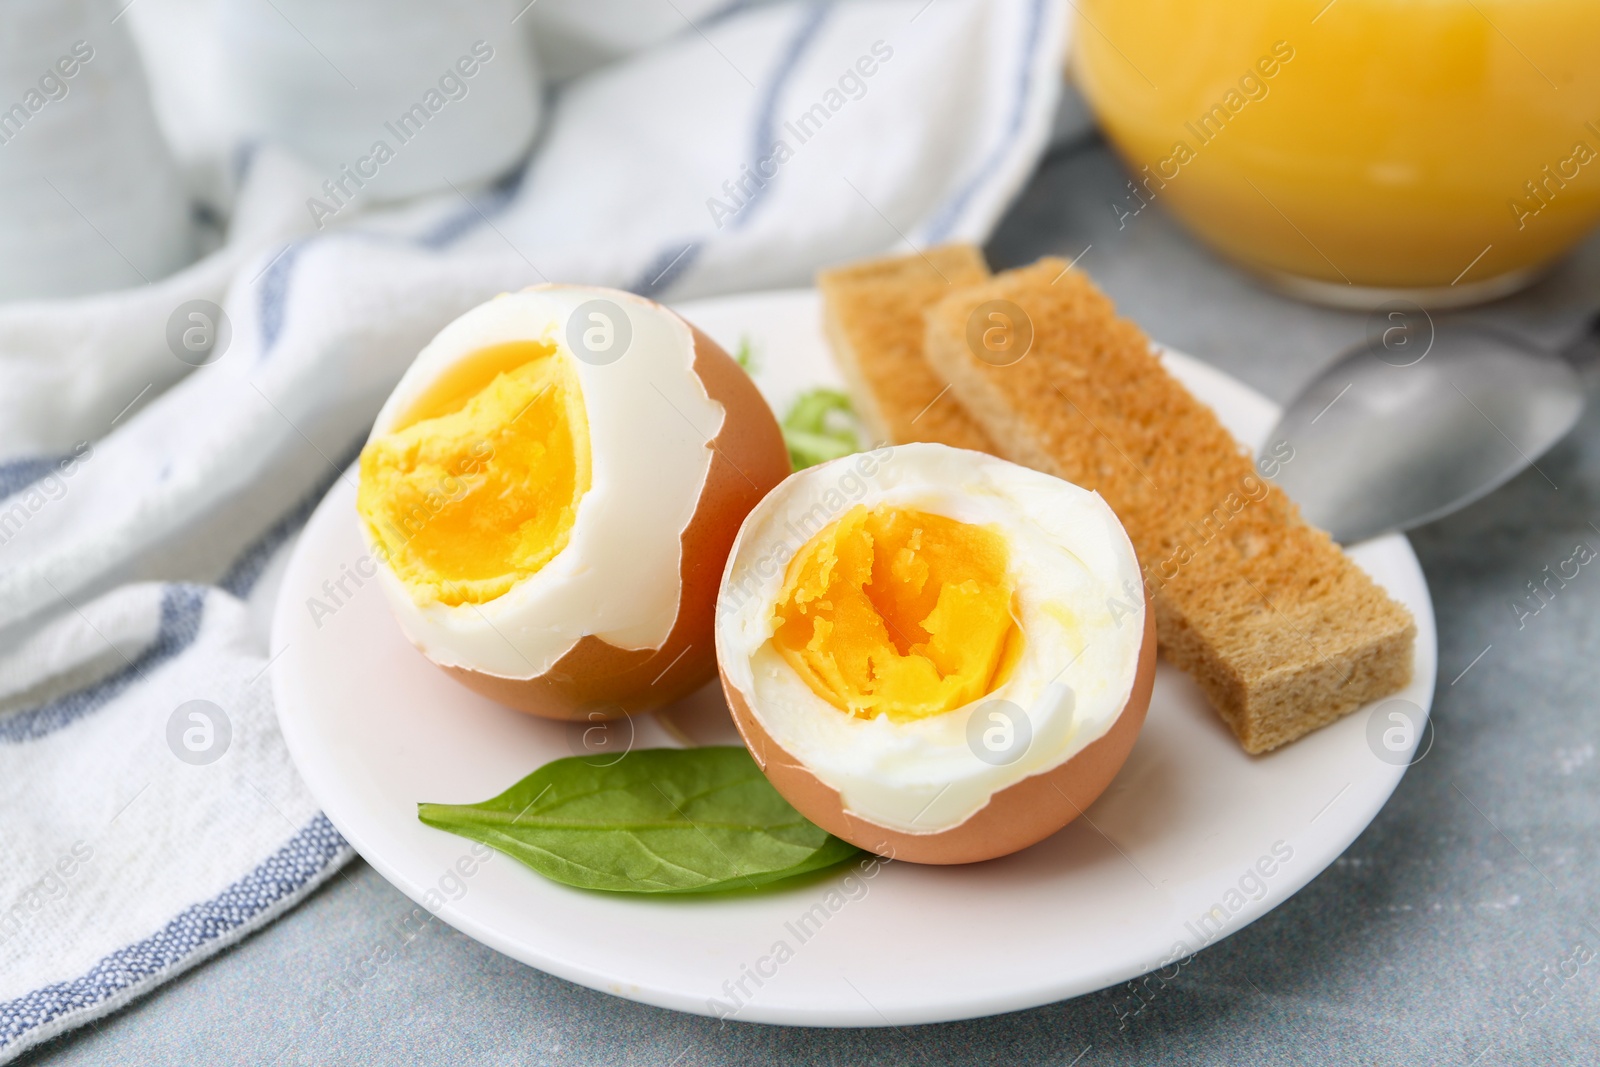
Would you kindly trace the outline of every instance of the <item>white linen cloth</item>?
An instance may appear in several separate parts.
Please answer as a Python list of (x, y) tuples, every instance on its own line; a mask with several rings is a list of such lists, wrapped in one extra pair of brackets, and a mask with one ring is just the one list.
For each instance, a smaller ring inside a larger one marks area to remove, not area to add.
[[(496, 293), (547, 279), (619, 286), (667, 300), (745, 289), (806, 284), (821, 264), (953, 238), (982, 241), (1032, 169), (1048, 138), (1067, 27), (1061, 0), (793, 0), (725, 11), (643, 52), (566, 83), (549, 103), (546, 127), (528, 162), (490, 189), (459, 188), (385, 213), (345, 211), (318, 230), (306, 203), (327, 179), (267, 148), (242, 152), (227, 246), (188, 269), (143, 288), (71, 301), (0, 306), (0, 1059), (115, 1008), (273, 919), (338, 870), (351, 851), (300, 783), (279, 738), (271, 704), (267, 620), (277, 574), (293, 536), (328, 484), (346, 471), (380, 403), (419, 348), (449, 320)], [(169, 317), (193, 299), (224, 304), (232, 339), (218, 359), (194, 370), (169, 348)], [(206, 86), (156, 85), (158, 101), (193, 100), (212, 109)], [(227, 159), (229, 146), (188, 142), (179, 157)], [(169, 80), (214, 67), (149, 62)]]

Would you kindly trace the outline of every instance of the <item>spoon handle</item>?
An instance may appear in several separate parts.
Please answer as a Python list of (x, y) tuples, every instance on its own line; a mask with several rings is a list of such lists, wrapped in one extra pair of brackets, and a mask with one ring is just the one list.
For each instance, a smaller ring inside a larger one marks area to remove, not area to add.
[(1559, 354), (1580, 371), (1592, 364), (1600, 363), (1600, 313), (1596, 313), (1586, 323), (1580, 333), (1561, 348)]

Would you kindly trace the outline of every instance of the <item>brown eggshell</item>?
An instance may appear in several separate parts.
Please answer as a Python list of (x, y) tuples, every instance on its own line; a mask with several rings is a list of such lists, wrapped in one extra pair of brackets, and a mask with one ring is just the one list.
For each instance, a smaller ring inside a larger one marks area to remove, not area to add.
[(958, 864), (993, 859), (1023, 849), (1057, 832), (1084, 811), (1108, 786), (1131, 752), (1147, 713), (1156, 667), (1155, 615), (1147, 599), (1143, 640), (1131, 693), (1120, 715), (1107, 733), (1067, 761), (1050, 770), (1030, 776), (994, 794), (983, 808), (954, 828), (923, 834), (889, 830), (846, 810), (839, 793), (823, 783), (776, 742), (754, 716), (744, 695), (723, 676), (723, 688), (736, 724), (749, 750), (775, 788), (802, 814), (827, 831), (859, 847), (896, 860), (930, 864)]
[(746, 514), (791, 471), (788, 452), (776, 418), (745, 371), (715, 342), (691, 325), (695, 346), (693, 367), (710, 397), (725, 408), (724, 424), (709, 446), (714, 454), (695, 513), (681, 535), (680, 594), (677, 618), (665, 642), (658, 649), (627, 650), (590, 635), (581, 639), (543, 674), (529, 679), (512, 679), (450, 665), (442, 668), (466, 687), (516, 710), (551, 719), (593, 721), (649, 711), (694, 692), (716, 675), (713, 627), (716, 599), (726, 559)]

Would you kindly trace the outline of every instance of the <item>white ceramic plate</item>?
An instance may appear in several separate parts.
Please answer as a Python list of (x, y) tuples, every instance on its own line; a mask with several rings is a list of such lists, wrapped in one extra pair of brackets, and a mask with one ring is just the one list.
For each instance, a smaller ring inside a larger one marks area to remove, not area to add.
[[(363, 557), (351, 487), (341, 480), (311, 518), (288, 568), (274, 622), (274, 689), (281, 726), (299, 770), (330, 818), (364, 858), (413, 900), (438, 906), (440, 918), (491, 947), (547, 972), (627, 998), (691, 1012), (773, 1023), (842, 1026), (922, 1023), (994, 1014), (1073, 997), (1137, 976), (1244, 926), (1289, 897), (1334, 860), (1368, 824), (1398, 783), (1405, 767), (1377, 758), (1367, 737), (1381, 727), (1366, 708), (1266, 758), (1248, 758), (1187, 677), (1162, 663), (1145, 728), (1125, 768), (1087, 816), (1041, 844), (1005, 859), (956, 869), (886, 864), (870, 878), (838, 872), (786, 889), (711, 899), (630, 897), (573, 890), (545, 880), (505, 856), (470, 863), (471, 842), (419, 823), (417, 801), (474, 802), (490, 797), (547, 761), (580, 752), (577, 727), (536, 720), (476, 697), (423, 660), (402, 637), (374, 583), (345, 580), (341, 606), (316, 620), (307, 605)], [(779, 412), (805, 387), (839, 383), (820, 330), (816, 294), (805, 291), (731, 297), (685, 305), (681, 311), (731, 350), (746, 337), (756, 352), (758, 383)], [(1417, 617), (1415, 681), (1401, 696), (1425, 711), (1432, 701), (1437, 637), (1425, 579), (1405, 538), (1392, 536), (1357, 547), (1353, 556)], [(1255, 444), (1276, 420), (1275, 406), (1245, 386), (1190, 358), (1171, 352), (1168, 365), (1242, 440)], [(719, 696), (710, 688), (662, 721), (639, 720), (635, 747), (735, 741)]]

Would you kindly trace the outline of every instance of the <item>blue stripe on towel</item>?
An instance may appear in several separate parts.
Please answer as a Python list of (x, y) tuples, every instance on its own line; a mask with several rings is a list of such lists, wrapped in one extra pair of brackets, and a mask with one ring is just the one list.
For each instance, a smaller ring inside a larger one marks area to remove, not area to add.
[(43, 478), (59, 463), (73, 457), (69, 454), (57, 457), (31, 457), (0, 463), (0, 500), (19, 492)]
[(658, 253), (632, 283), (626, 286), (627, 290), (646, 297), (652, 297), (670, 287), (698, 258), (703, 249), (703, 242), (691, 241), (680, 246), (675, 245)]
[(350, 847), (323, 813), (319, 813), (268, 859), (214, 898), (187, 907), (155, 934), (111, 953), (75, 979), (51, 984), (0, 1005), (0, 1051), (32, 1031), (74, 1012), (89, 1010), (143, 983), (194, 964), (228, 942), (224, 939), (269, 917), (329, 871)]
[(718, 24), (733, 16), (758, 5), (761, 0), (729, 0), (731, 1), (705, 15), (697, 21), (685, 19), (689, 24), (678, 33), (681, 37), (693, 32), (702, 32), (707, 28)]
[(114, 700), (148, 672), (174, 658), (197, 639), (201, 625), (207, 587), (189, 583), (174, 583), (166, 586), (162, 595), (157, 638), (138, 656), (110, 675), (89, 686), (61, 696), (44, 704), (0, 718), (0, 743), (20, 743), (40, 738), (63, 728)]
[(261, 350), (257, 358), (262, 361), (269, 354), (281, 335), (287, 312), (289, 284), (295, 261), (311, 239), (293, 241), (264, 269), (260, 284), (259, 307)]
[[(834, 4), (834, 0), (821, 0), (810, 5), (784, 49), (762, 93), (752, 137), (752, 157), (749, 162), (753, 168), (769, 152), (774, 141), (775, 116), (785, 88), (796, 70), (805, 51), (816, 38)], [(642, 296), (654, 297), (672, 286), (698, 259), (707, 244), (703, 239), (672, 244), (657, 254), (626, 288)], [(764, 185), (759, 186), (734, 218), (733, 228), (741, 227), (749, 216), (751, 208), (764, 199), (765, 190), (776, 180), (776, 176)], [(729, 13), (743, 5), (732, 5)]]
[(521, 188), (529, 165), (525, 162), (489, 188), (486, 203), (475, 204), (470, 200), (460, 211), (448, 215), (429, 229), (414, 237), (400, 237), (351, 229), (335, 235), (321, 236), (313, 235), (291, 242), (262, 273), (259, 296), (260, 347), (256, 362), (262, 362), (268, 357), (281, 336), (287, 319), (290, 285), (296, 262), (304, 251), (317, 242), (336, 238), (389, 241), (435, 250), (446, 248), (483, 223), (485, 217), (501, 213), (513, 203)]
[[(182, 653), (198, 638), (208, 586), (189, 583), (172, 583), (163, 589), (160, 621), (155, 641), (130, 663), (90, 686), (60, 696), (46, 704), (0, 717), (0, 744), (37, 740), (67, 726), (116, 699), (146, 673)], [(275, 552), (301, 528), (334, 483), (359, 454), (364, 435), (338, 461), (338, 471), (321, 480), (251, 544), (242, 551), (217, 584), (220, 589), (242, 599), (248, 596)]]
[[(763, 93), (751, 148), (750, 166), (754, 171), (762, 159), (767, 157), (778, 139), (775, 134), (777, 109), (785, 89), (807, 48), (813, 43), (834, 6), (833, 0), (824, 0), (811, 6), (797, 31), (790, 39)], [(754, 208), (764, 201), (766, 192), (778, 180), (776, 174), (764, 184), (758, 185), (733, 219), (731, 227), (738, 229), (747, 224)]]
[(241, 553), (217, 584), (223, 590), (242, 599), (248, 596), (275, 552), (305, 525), (312, 513), (335, 483), (358, 457), (366, 437), (365, 433), (335, 462), (336, 470), (323, 478)]
[(1017, 92), (1006, 129), (1000, 141), (986, 157), (965, 185), (935, 213), (926, 228), (925, 243), (936, 244), (947, 239), (959, 216), (970, 200), (987, 181), (1020, 134), (1030, 97), (1035, 65), (1033, 53), (1038, 46), (1038, 38), (1043, 19), (1046, 0), (1034, 0), (1030, 7), (1022, 41), (1023, 62), (1018, 65)]
[(411, 241), (417, 245), (431, 249), (439, 249), (449, 246), (484, 222), (485, 217), (501, 213), (513, 203), (520, 192), (531, 163), (531, 158), (526, 159), (507, 175), (489, 187), (484, 203), (475, 203), (470, 200), (462, 210), (453, 214)]
[(242, 188), (252, 172), (261, 146), (259, 141), (253, 139), (240, 142), (230, 156), (230, 171), (234, 188)]

